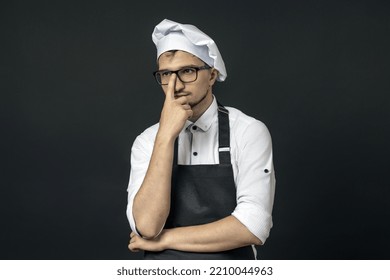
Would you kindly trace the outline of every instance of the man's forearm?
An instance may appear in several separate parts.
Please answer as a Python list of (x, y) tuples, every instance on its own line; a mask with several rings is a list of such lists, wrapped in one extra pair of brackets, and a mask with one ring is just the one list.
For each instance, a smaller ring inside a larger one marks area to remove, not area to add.
[(156, 236), (163, 227), (169, 213), (170, 205), (171, 181), (174, 140), (161, 134), (157, 134), (155, 144), (148, 169), (143, 182), (137, 194), (134, 199), (133, 208), (133, 215), (139, 232), (146, 238), (152, 238)]
[(162, 240), (166, 249), (172, 249), (193, 252), (216, 252), (228, 250), (254, 244), (259, 245), (263, 242), (254, 235), (239, 221), (233, 216), (228, 216), (228, 217), (212, 223), (202, 225), (176, 228), (167, 230), (163, 232)]

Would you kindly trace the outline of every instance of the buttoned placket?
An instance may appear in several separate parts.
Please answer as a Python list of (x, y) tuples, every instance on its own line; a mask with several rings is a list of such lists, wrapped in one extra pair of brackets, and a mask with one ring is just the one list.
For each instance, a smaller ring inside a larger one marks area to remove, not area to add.
[(194, 134), (198, 132), (197, 131), (198, 127), (196, 125), (192, 125), (191, 130), (191, 136), (192, 134), (191, 143), (191, 163), (197, 160), (193, 160), (194, 158), (198, 156), (198, 151), (196, 150), (194, 150), (194, 146), (196, 147), (195, 139), (198, 137), (194, 137)]
[(187, 127), (187, 131), (189, 135), (187, 136), (189, 136), (190, 156), (190, 165), (194, 162), (193, 157), (195, 157), (199, 154), (198, 153), (197, 151), (194, 151), (194, 142), (195, 142), (194, 138), (194, 134), (197, 129), (197, 126), (193, 124), (192, 124)]

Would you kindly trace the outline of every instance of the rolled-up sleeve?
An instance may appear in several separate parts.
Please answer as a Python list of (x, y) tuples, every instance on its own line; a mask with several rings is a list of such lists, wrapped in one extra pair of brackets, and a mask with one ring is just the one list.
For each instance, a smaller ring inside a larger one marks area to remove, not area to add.
[(266, 126), (260, 121), (255, 120), (246, 127), (238, 140), (237, 161), (237, 175), (236, 179), (237, 191), (237, 206), (232, 214), (256, 236), (264, 243), (268, 237), (273, 224), (272, 221), (272, 212), (275, 190), (275, 173), (273, 163), (271, 136)]

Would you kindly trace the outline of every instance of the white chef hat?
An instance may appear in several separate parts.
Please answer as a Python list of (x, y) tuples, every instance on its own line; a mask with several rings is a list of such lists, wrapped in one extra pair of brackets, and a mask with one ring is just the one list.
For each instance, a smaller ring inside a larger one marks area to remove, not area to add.
[(224, 62), (215, 42), (206, 34), (204, 33), (195, 26), (188, 24), (182, 24), (166, 19), (165, 19), (155, 27), (152, 35), (152, 39), (156, 46), (157, 50), (157, 60), (162, 53), (171, 50), (182, 50), (193, 54), (202, 60), (208, 65), (213, 67), (219, 71), (219, 74), (217, 78), (218, 81), (225, 81), (227, 74)]

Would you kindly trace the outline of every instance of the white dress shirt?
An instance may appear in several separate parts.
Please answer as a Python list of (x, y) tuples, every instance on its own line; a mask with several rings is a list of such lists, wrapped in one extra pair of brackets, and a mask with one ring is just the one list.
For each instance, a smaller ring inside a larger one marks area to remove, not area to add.
[[(237, 193), (237, 205), (232, 214), (256, 236), (264, 243), (269, 235), (272, 224), (272, 211), (275, 188), (275, 179), (272, 156), (272, 146), (270, 134), (266, 126), (261, 122), (232, 107), (226, 107), (229, 112), (231, 159)], [(207, 164), (219, 164), (218, 139), (218, 119), (216, 98), (214, 97), (211, 105), (199, 119), (194, 123), (187, 121), (179, 136), (178, 155), (178, 164), (184, 165)], [(149, 164), (159, 124), (155, 124), (147, 129), (135, 139), (131, 152), (131, 169), (128, 188), (128, 198), (127, 215), (132, 231), (136, 232), (136, 227), (132, 212), (133, 200), (142, 183)]]

